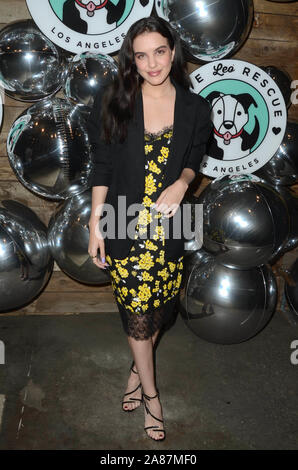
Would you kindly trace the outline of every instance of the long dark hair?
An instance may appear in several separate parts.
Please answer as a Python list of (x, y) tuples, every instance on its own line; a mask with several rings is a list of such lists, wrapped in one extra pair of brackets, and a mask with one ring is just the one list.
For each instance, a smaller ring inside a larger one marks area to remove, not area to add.
[(135, 64), (133, 48), (133, 41), (139, 35), (145, 32), (157, 32), (167, 39), (171, 50), (175, 47), (175, 53), (170, 75), (173, 79), (185, 89), (189, 89), (191, 84), (187, 70), (187, 64), (183, 52), (181, 42), (179, 36), (166, 20), (159, 17), (150, 16), (139, 20), (130, 27), (125, 37), (118, 56), (118, 74), (114, 81), (106, 89), (103, 97), (101, 111), (101, 120), (102, 124), (101, 137), (106, 143), (117, 142), (122, 142), (126, 139), (128, 122), (133, 116), (134, 108), (136, 96), (144, 79), (139, 75)]

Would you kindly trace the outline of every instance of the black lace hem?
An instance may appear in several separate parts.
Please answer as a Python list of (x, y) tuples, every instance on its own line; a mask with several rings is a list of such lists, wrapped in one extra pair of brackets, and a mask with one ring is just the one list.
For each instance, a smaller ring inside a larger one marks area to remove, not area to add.
[(127, 336), (132, 337), (137, 340), (148, 340), (156, 331), (161, 329), (163, 325), (169, 323), (173, 316), (176, 302), (178, 297), (177, 293), (176, 296), (166, 302), (160, 307), (150, 312), (147, 312), (140, 314), (133, 313), (128, 311), (118, 302), (117, 303), (118, 309), (121, 317), (123, 328)]

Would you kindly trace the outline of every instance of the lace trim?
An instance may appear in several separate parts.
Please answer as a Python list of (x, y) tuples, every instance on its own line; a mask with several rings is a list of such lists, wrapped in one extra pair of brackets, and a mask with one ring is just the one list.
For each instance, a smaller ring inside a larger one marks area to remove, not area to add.
[(148, 339), (158, 330), (163, 326), (164, 320), (164, 307), (162, 307), (149, 314), (141, 314), (141, 315), (130, 313), (128, 313), (126, 334), (132, 337), (137, 340), (144, 340)]
[(174, 297), (166, 302), (160, 307), (150, 312), (138, 314), (126, 311), (124, 307), (117, 302), (118, 308), (122, 321), (123, 328), (127, 336), (133, 337), (136, 340), (146, 340), (153, 336), (156, 331), (162, 328), (162, 326), (168, 323), (174, 314), (174, 308), (178, 297), (178, 293)]
[(144, 130), (145, 134), (151, 138), (155, 138), (160, 136), (167, 131), (173, 129), (173, 124), (171, 125), (165, 126), (165, 127), (158, 131), (153, 133), (154, 132), (147, 131), (146, 129)]

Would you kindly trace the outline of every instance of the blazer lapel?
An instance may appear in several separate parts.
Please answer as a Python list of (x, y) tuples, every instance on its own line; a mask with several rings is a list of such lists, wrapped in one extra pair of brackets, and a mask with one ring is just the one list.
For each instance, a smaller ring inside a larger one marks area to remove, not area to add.
[(163, 183), (164, 189), (170, 184), (172, 184), (180, 175), (183, 157), (186, 149), (190, 142), (194, 121), (194, 112), (192, 112), (194, 100), (192, 100), (190, 95), (178, 84), (172, 79), (172, 82), (176, 89), (176, 97), (174, 115), (173, 137), (171, 143), (169, 158), (165, 170), (164, 185)]
[(136, 185), (140, 193), (143, 194), (145, 187), (145, 160), (144, 137), (144, 119), (143, 106), (142, 93), (140, 89), (136, 96), (135, 109), (134, 118), (133, 120), (135, 128), (134, 141), (131, 143), (133, 147), (132, 155), (134, 156), (133, 165), (132, 171), (134, 171), (136, 176)]
[[(171, 78), (171, 80), (176, 89), (176, 95), (174, 113), (174, 118), (173, 135), (169, 157), (165, 170), (164, 185), (164, 190), (168, 184), (172, 184), (179, 176), (182, 164), (182, 160), (186, 149), (189, 144), (194, 123), (194, 116), (193, 105), (194, 101), (189, 93), (188, 93), (178, 84)], [(146, 159), (144, 145), (144, 117), (142, 93), (140, 89), (136, 96), (134, 120), (135, 131), (134, 135), (135, 137), (132, 143), (133, 149), (132, 155), (134, 156), (133, 164), (134, 166), (133, 170), (137, 179), (136, 184), (139, 191), (142, 195), (144, 191), (145, 169), (145, 165)]]

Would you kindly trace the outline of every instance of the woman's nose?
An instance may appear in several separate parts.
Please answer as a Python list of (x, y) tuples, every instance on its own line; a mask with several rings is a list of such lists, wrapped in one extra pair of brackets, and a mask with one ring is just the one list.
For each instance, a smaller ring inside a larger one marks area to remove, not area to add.
[(148, 63), (150, 68), (154, 68), (156, 65), (156, 59), (154, 55), (153, 56), (149, 56)]

